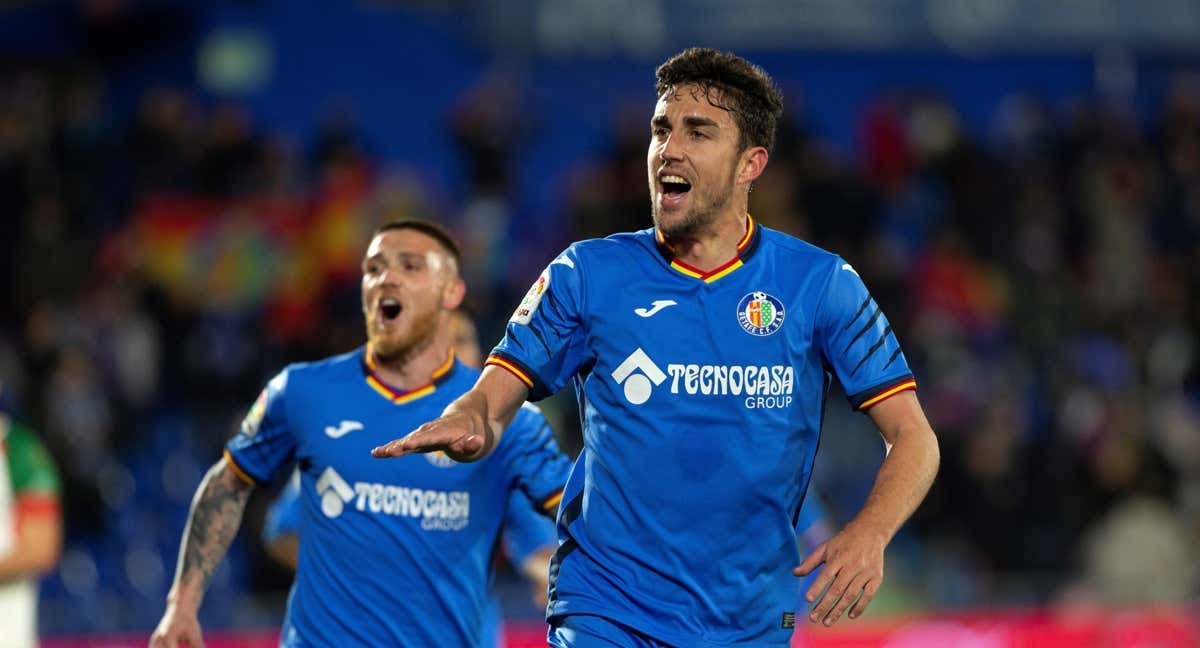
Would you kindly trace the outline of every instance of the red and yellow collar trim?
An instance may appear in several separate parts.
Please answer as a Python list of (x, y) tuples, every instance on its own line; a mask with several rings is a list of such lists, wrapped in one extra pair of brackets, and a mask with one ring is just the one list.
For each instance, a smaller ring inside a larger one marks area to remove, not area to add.
[(369, 344), (364, 349), (362, 366), (366, 383), (374, 390), (382, 396), (398, 406), (431, 394), (435, 392), (437, 387), (449, 379), (456, 364), (453, 349), (449, 352), (446, 361), (434, 370), (429, 383), (420, 387), (406, 391), (397, 390), (387, 384), (379, 377), (376, 365)]
[(737, 255), (725, 263), (714, 269), (707, 272), (698, 269), (676, 258), (659, 230), (655, 229), (655, 238), (660, 251), (673, 269), (685, 275), (710, 283), (714, 282), (743, 266), (756, 249), (759, 237), (759, 228), (751, 216), (747, 213), (747, 230), (737, 246)]

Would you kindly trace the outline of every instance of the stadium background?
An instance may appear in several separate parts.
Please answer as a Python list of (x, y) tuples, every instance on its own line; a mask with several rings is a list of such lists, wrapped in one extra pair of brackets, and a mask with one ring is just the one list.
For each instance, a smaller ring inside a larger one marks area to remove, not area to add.
[[(466, 249), (469, 304), (486, 346), (494, 343), (512, 306), (547, 260), (570, 240), (648, 225), (644, 157), (654, 65), (690, 43), (734, 49), (771, 71), (785, 92), (789, 113), (766, 175), (755, 187), (750, 210), (763, 222), (837, 251), (854, 263), (892, 319), (921, 383), (921, 396), (942, 443), (942, 471), (929, 499), (889, 549), (887, 586), (864, 619), (797, 639), (801, 645), (1200, 645), (1200, 29), (1200, 6), (1184, 0), (925, 0), (819, 0), (725, 3), (690, 0), (351, 1), (30, 1), (0, 7), (0, 246), (5, 297), (0, 305), (0, 374), (4, 406), (42, 431), (65, 476), (66, 545), (60, 565), (41, 584), (41, 627), (49, 646), (140, 644), (162, 611), (190, 495), (266, 378), (286, 362), (320, 357), (361, 343), (357, 262), (369, 231), (383, 219), (413, 215), (441, 220), (459, 235)], [(209, 634), (240, 646), (262, 641), (279, 622), (288, 576), (264, 558), (257, 535), (269, 496), (253, 498), (242, 532), (213, 582), (200, 616)], [(875, 433), (833, 393), (815, 480), (837, 524), (858, 509), (883, 452)], [(515, 640), (541, 633), (522, 584), (501, 565), (498, 579)], [(568, 398), (549, 406), (565, 448), (576, 453), (580, 441)]]

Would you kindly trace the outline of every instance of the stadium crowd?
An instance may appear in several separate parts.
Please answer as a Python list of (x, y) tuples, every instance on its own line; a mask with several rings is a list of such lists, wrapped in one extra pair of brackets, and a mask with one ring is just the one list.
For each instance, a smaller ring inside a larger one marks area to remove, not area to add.
[[(147, 92), (130, 118), (110, 108), (102, 78), (85, 70), (27, 67), (0, 72), (0, 248), (7, 299), (0, 303), (0, 392), (4, 406), (42, 432), (63, 473), (67, 547), (60, 569), (43, 584), (43, 631), (148, 629), (162, 607), (190, 494), (267, 376), (285, 362), (324, 356), (359, 345), (358, 264), (368, 233), (384, 219), (412, 215), (446, 222), (463, 240), (471, 311), (488, 346), (541, 263), (572, 239), (649, 226), (644, 178), (647, 124), (617, 120), (608, 154), (564, 172), (565, 194), (553, 218), (523, 212), (512, 181), (523, 128), (516, 100), (489, 86), (467, 95), (448, 125), (461, 154), (467, 186), (450, 198), (426, 190), (418, 163), (380, 160), (348, 110), (333, 111), (309, 142), (292, 141), (233, 104), (210, 105), (171, 87)], [(751, 194), (751, 211), (760, 222), (832, 249), (854, 263), (899, 331), (942, 446), (942, 470), (931, 494), (889, 559), (893, 607), (1189, 600), (1200, 594), (1200, 186), (1200, 79), (1181, 76), (1145, 124), (1119, 105), (1082, 100), (1066, 109), (1016, 95), (998, 106), (989, 132), (967, 132), (952, 105), (924, 92), (886, 94), (862, 112), (859, 147), (851, 157), (834, 155), (798, 114), (791, 116), (768, 169)], [(840, 402), (830, 408), (815, 479), (835, 518), (855, 511), (870, 485), (881, 447)], [(288, 579), (259, 561), (254, 532), (244, 534), (215, 580), (203, 614), (220, 626), (270, 622)], [(578, 448), (577, 426), (563, 422), (564, 448)], [(261, 519), (265, 497), (246, 519)]]

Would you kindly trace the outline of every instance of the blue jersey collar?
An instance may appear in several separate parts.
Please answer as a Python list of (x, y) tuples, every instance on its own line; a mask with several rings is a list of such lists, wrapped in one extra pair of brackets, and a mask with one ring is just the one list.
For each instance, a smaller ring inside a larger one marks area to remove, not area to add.
[(449, 352), (446, 361), (433, 371), (430, 382), (422, 386), (406, 391), (397, 389), (389, 385), (378, 375), (376, 365), (368, 343), (362, 348), (361, 365), (366, 383), (375, 391), (395, 404), (400, 405), (419, 399), (435, 392), (437, 388), (451, 378), (457, 364), (453, 349)]
[(693, 267), (676, 257), (659, 230), (655, 228), (654, 233), (656, 245), (660, 253), (671, 268), (680, 273), (707, 283), (712, 283), (742, 267), (756, 251), (761, 237), (761, 227), (757, 225), (751, 215), (747, 213), (747, 230), (737, 246), (737, 255), (725, 263), (716, 268), (706, 272)]

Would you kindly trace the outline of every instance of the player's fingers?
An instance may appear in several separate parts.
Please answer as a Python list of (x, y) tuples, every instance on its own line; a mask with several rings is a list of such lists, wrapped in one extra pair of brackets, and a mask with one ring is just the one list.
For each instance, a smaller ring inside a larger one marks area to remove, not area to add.
[(820, 600), (814, 607), (810, 615), (810, 620), (814, 622), (819, 622), (827, 617), (833, 608), (843, 596), (846, 591), (852, 576), (843, 569), (832, 582)]
[(806, 600), (811, 604), (815, 603), (819, 600), (822, 599), (827, 588), (837, 575), (838, 571), (837, 569), (827, 565), (820, 575), (816, 577), (805, 595)]
[(376, 458), (385, 458), (398, 457), (406, 454), (403, 443), (404, 439), (402, 438), (387, 443), (381, 446), (378, 446), (372, 449), (371, 454)]
[(152, 635), (150, 643), (150, 648), (178, 648), (179, 642), (177, 638), (169, 631), (164, 631), (160, 629)]
[(860, 573), (853, 578), (849, 583), (844, 593), (838, 602), (833, 607), (828, 615), (824, 619), (825, 626), (830, 626), (837, 622), (849, 607), (853, 603), (858, 599), (863, 590), (863, 587), (866, 580), (866, 576)]
[(822, 543), (802, 561), (800, 565), (794, 568), (792, 573), (796, 576), (803, 577), (808, 575), (824, 562), (825, 558), (825, 544)]
[(879, 579), (872, 579), (864, 586), (862, 595), (850, 611), (849, 616), (852, 620), (858, 617), (866, 610), (866, 608), (874, 597), (880, 586), (881, 582)]
[(385, 457), (397, 457), (416, 452), (421, 452), (433, 442), (432, 437), (436, 437), (436, 432), (430, 430), (430, 424), (426, 423), (404, 436), (387, 443), (372, 450), (372, 455), (378, 458)]
[(205, 647), (201, 632), (199, 628), (190, 628), (185, 634), (183, 641), (185, 643), (192, 648), (205, 648)]

